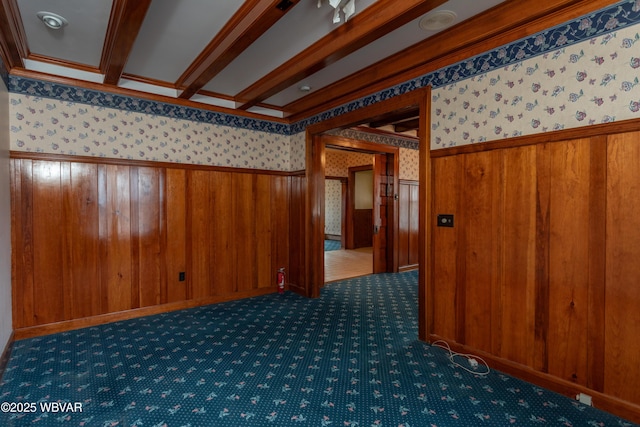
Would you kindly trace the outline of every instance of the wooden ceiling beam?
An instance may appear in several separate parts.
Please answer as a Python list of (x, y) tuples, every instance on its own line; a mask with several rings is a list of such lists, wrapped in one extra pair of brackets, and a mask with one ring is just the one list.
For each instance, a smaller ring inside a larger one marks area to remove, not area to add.
[(114, 0), (101, 58), (100, 69), (105, 75), (104, 84), (111, 85), (117, 85), (120, 79), (127, 61), (152, 0)]
[(16, 0), (0, 0), (0, 53), (7, 69), (10, 70), (17, 67), (24, 68), (23, 58), (28, 57), (28, 47), (20, 13)]
[(245, 110), (259, 103), (310, 75), (332, 64), (366, 45), (443, 4), (446, 0), (404, 0), (400, 2), (396, 0), (379, 0), (372, 5), (362, 11), (349, 20), (290, 60), (286, 62), (238, 94), (236, 98), (242, 104), (239, 108)]
[(418, 117), (414, 119), (408, 120), (394, 124), (394, 131), (398, 133), (401, 133), (405, 132), (419, 129), (420, 122)]
[(283, 107), (292, 121), (296, 121), (335, 106), (343, 104), (376, 91), (411, 79), (460, 60), (474, 56), (592, 12), (615, 2), (611, 0), (562, 0), (547, 3), (536, 0), (508, 0), (483, 13), (471, 18), (347, 77)]
[(419, 108), (411, 108), (392, 113), (378, 120), (370, 122), (369, 126), (373, 128), (377, 128), (386, 126), (417, 117), (419, 116)]
[(284, 1), (280, 0), (247, 0), (213, 39), (196, 59), (179, 78), (176, 83), (176, 88), (183, 88), (179, 97), (183, 99), (189, 99), (203, 87), (288, 12), (299, 0)]

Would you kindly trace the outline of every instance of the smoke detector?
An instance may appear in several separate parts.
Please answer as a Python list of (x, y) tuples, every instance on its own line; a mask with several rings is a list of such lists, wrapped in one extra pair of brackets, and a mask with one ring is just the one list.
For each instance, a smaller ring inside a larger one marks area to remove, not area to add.
[(424, 16), (419, 22), (419, 26), (422, 30), (429, 31), (440, 30), (445, 28), (451, 25), (456, 19), (457, 15), (454, 11), (448, 10), (441, 10), (432, 12)]

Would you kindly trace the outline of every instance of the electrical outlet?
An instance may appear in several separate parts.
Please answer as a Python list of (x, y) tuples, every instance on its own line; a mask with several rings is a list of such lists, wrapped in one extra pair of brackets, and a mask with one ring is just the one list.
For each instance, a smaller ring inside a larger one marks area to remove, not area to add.
[(181, 282), (185, 281), (186, 275), (186, 273), (184, 272), (179, 272), (179, 281)]
[(580, 394), (576, 395), (576, 400), (577, 400), (581, 403), (588, 406), (592, 406), (592, 397), (589, 395), (582, 393), (578, 393)]
[(478, 363), (476, 359), (472, 358), (468, 360), (470, 366), (475, 369), (478, 367)]

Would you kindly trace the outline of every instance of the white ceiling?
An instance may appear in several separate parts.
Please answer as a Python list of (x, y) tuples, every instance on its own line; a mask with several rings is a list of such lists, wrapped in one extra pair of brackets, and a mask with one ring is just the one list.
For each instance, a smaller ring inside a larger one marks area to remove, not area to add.
[[(183, 89), (176, 84), (213, 39), (240, 10), (250, 4), (257, 4), (264, 0), (151, 0), (143, 19), (138, 20), (135, 28), (125, 27), (117, 29), (127, 37), (132, 39), (129, 47), (124, 49), (128, 55), (116, 86), (174, 98), (178, 97)], [(27, 54), (22, 65), (25, 70), (102, 83), (105, 71), (101, 60), (114, 10), (139, 0), (16, 0), (23, 29)], [(318, 7), (318, 0), (299, 0), (248, 46), (241, 51), (220, 71), (201, 85), (190, 101), (235, 109), (246, 100), (235, 98), (271, 72), (296, 57), (328, 34), (341, 34), (330, 43), (339, 44), (343, 37), (349, 37), (358, 29), (354, 26), (367, 25), (357, 17), (370, 7), (374, 8), (386, 3), (406, 7), (410, 3), (392, 3), (387, 0), (356, 0), (356, 14), (348, 23), (332, 24), (333, 10), (326, 0)], [(435, 33), (422, 30), (418, 24), (422, 15), (411, 18), (409, 22), (387, 32), (371, 42), (336, 60), (330, 54), (324, 61), (326, 66), (309, 70), (256, 102), (247, 110), (275, 117), (285, 117), (292, 112), (286, 110), (289, 104), (333, 84), (414, 44), (423, 42)], [(498, 4), (502, 0), (451, 0), (435, 8), (457, 12), (457, 24)], [(70, 23), (59, 31), (47, 29), (35, 14), (40, 11), (53, 12), (64, 16)], [(260, 29), (252, 28), (238, 38), (248, 37)], [(312, 88), (308, 93), (298, 90), (303, 84)]]

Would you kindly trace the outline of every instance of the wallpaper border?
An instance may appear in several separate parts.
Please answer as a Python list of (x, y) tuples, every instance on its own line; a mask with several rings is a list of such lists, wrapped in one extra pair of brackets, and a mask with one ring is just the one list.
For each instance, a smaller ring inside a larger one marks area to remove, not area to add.
[[(574, 44), (636, 24), (640, 21), (640, 0), (624, 0), (600, 10), (477, 56), (469, 58), (452, 65), (335, 108), (290, 125), (271, 121), (232, 115), (207, 110), (109, 93), (99, 91), (9, 75), (7, 85), (10, 92), (136, 112), (278, 134), (291, 135), (303, 132), (308, 126), (409, 92), (430, 85), (436, 88), (481, 74)], [(0, 74), (3, 79), (7, 78), (5, 65), (0, 60)]]

